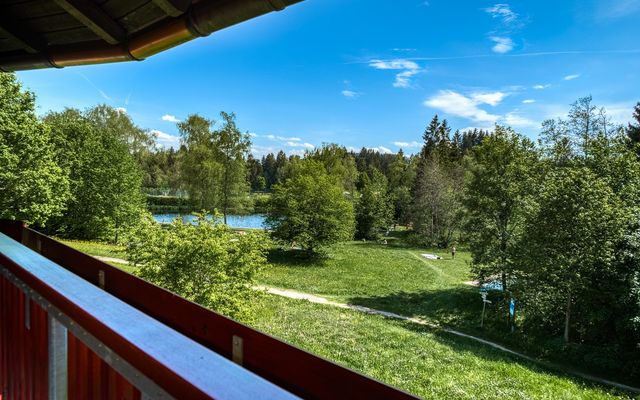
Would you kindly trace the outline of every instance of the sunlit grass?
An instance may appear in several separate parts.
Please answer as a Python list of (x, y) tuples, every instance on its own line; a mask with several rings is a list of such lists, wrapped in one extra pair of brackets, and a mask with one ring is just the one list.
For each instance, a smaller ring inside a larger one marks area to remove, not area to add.
[(258, 316), (252, 324), (257, 328), (302, 348), (424, 398), (453, 399), (499, 398), (504, 399), (584, 399), (627, 398), (623, 394), (566, 376), (555, 374), (486, 346), (437, 331), (424, 328), (414, 324), (303, 301), (287, 299), (268, 295), (254, 305)]

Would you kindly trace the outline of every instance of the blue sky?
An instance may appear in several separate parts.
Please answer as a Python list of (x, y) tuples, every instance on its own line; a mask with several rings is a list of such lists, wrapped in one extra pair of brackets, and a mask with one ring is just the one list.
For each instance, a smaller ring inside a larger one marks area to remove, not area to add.
[(508, 124), (535, 139), (541, 120), (564, 115), (573, 100), (591, 93), (597, 105), (605, 106), (615, 122), (628, 122), (634, 102), (640, 101), (640, 47), (639, 42), (640, 0), (582, 0), (493, 2), (489, 1), (405, 0), (306, 0), (281, 12), (273, 13), (191, 42), (139, 62), (20, 72), (18, 77), (37, 94), (39, 113), (71, 107), (86, 108), (102, 102), (125, 109), (139, 126), (157, 131), (160, 143), (167, 146), (178, 144), (175, 122), (194, 112), (216, 119), (220, 110), (236, 112), (239, 127), (253, 136), (255, 154), (282, 149), (291, 154), (329, 141), (356, 148), (364, 146), (390, 152), (417, 151), (424, 128), (435, 113), (447, 119), (454, 128), (491, 127), (495, 123)]

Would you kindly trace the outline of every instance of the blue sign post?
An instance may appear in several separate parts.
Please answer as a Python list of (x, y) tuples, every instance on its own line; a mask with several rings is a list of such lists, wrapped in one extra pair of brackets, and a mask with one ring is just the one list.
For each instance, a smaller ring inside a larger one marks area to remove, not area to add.
[(511, 324), (511, 332), (513, 333), (515, 330), (515, 307), (516, 303), (515, 299), (511, 298), (510, 300), (509, 307), (509, 312)]

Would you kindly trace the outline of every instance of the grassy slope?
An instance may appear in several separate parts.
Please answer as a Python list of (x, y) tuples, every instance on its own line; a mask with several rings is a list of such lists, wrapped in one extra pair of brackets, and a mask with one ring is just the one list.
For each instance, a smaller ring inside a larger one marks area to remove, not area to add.
[(534, 365), (514, 359), (499, 351), (465, 340), (408, 323), (336, 308), (272, 296), (266, 296), (256, 306), (258, 315), (253, 325), (257, 328), (307, 350), (422, 397), (427, 398), (446, 398), (559, 399), (602, 399), (623, 396), (612, 391), (564, 376), (549, 373)]
[[(262, 284), (317, 294), (337, 300), (395, 312), (406, 315), (419, 316), (458, 326), (479, 324), (482, 303), (477, 289), (463, 283), (471, 279), (468, 265), (469, 253), (459, 252), (454, 261), (448, 253), (379, 245), (373, 243), (351, 242), (335, 245), (331, 250), (329, 259), (322, 261), (297, 260), (286, 254), (277, 252), (271, 257), (273, 265), (260, 276)], [(429, 252), (442, 256), (443, 260), (427, 260), (419, 254)]]
[[(614, 394), (606, 388), (590, 386), (570, 378), (558, 375), (512, 358), (482, 345), (404, 322), (313, 304), (303, 301), (267, 296), (255, 305), (258, 316), (252, 324), (258, 328), (308, 350), (423, 397), (440, 398), (606, 398)], [(421, 259), (419, 250), (357, 242), (334, 245), (329, 259), (323, 262), (298, 260), (285, 253), (275, 252), (271, 258), (273, 265), (261, 274), (260, 281), (264, 284), (317, 294), (341, 301), (412, 315), (417, 315), (453, 325), (477, 327), (481, 305), (477, 289), (463, 284), (469, 277), (468, 254), (460, 252), (454, 261), (448, 254), (440, 253), (444, 260), (432, 261)], [(107, 244), (75, 241), (64, 241), (71, 246), (92, 255), (126, 258), (123, 248)], [(132, 267), (111, 262), (115, 266), (131, 272)]]

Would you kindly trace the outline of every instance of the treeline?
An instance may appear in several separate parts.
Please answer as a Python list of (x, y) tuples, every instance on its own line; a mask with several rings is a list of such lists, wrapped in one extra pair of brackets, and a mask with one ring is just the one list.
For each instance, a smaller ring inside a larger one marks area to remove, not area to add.
[(407, 223), (413, 228), (412, 239), (422, 245), (450, 246), (454, 241), (470, 247), (472, 257), (472, 271), (481, 282), (498, 280), (502, 287), (497, 306), (507, 316), (510, 301), (515, 300), (518, 318), (508, 317), (506, 329), (517, 329), (529, 341), (597, 369), (624, 373), (630, 377), (640, 377), (640, 162), (639, 158), (640, 102), (634, 110), (635, 123), (625, 127), (613, 125), (604, 108), (595, 107), (590, 96), (573, 103), (566, 119), (545, 121), (537, 143), (507, 127), (498, 126), (462, 151), (446, 122), (434, 117), (424, 132), (422, 151), (411, 158), (398, 154), (385, 165), (386, 154), (373, 156), (384, 168), (357, 162), (357, 156), (336, 145), (326, 145), (290, 162), (279, 184), (274, 185), (268, 222), (275, 238), (311, 253), (318, 253), (324, 245), (353, 238), (377, 239), (395, 222)]

